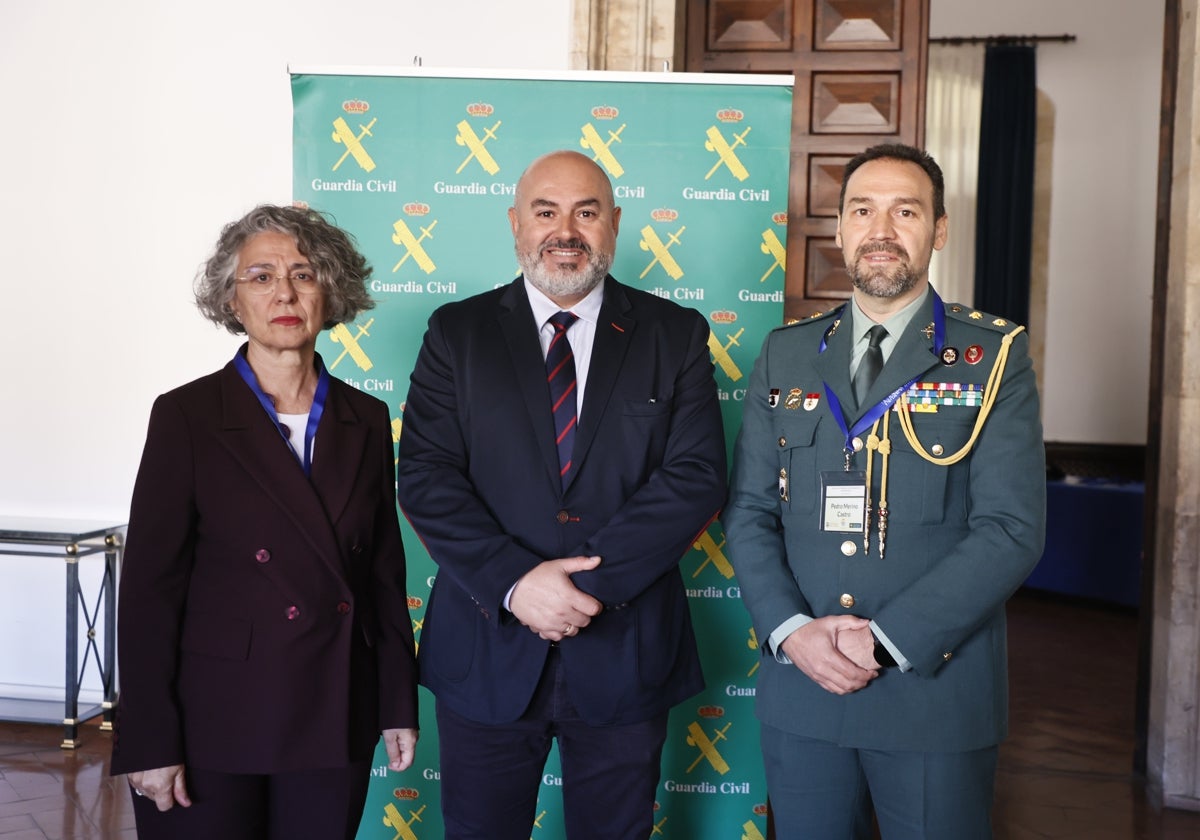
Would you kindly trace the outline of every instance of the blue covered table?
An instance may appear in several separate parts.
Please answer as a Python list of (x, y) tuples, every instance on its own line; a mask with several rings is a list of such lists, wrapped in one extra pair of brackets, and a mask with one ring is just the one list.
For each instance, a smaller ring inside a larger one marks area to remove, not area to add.
[(1047, 482), (1047, 529), (1045, 550), (1042, 559), (1025, 583), (1026, 587), (1134, 607), (1139, 606), (1143, 521), (1144, 485), (1140, 482), (1126, 482), (1069, 477)]

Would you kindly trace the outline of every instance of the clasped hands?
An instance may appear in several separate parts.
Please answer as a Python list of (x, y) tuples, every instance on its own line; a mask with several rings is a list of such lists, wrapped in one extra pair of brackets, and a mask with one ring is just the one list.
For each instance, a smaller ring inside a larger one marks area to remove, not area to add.
[(838, 695), (848, 694), (863, 688), (879, 675), (880, 664), (874, 658), (874, 638), (867, 619), (850, 616), (829, 616), (815, 619), (790, 634), (780, 646), (792, 663), (824, 689)]
[(602, 603), (576, 587), (570, 577), (573, 573), (595, 569), (602, 560), (597, 556), (577, 556), (544, 561), (520, 578), (509, 598), (509, 609), (518, 620), (541, 638), (555, 642), (577, 634), (604, 608)]

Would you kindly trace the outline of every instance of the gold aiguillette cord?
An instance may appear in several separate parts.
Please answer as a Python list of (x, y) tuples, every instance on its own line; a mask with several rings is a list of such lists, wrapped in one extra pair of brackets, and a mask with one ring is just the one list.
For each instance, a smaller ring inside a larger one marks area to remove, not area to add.
[(874, 469), (874, 454), (877, 450), (880, 454), (881, 470), (880, 475), (881, 485), (877, 516), (878, 522), (880, 559), (884, 555), (888, 513), (887, 490), (889, 459), (891, 451), (889, 410), (883, 416), (883, 438), (878, 435), (880, 420), (876, 420), (866, 441), (867, 460), (866, 467), (866, 497), (863, 532), (863, 542), (864, 554), (869, 553), (869, 538), (871, 525), (872, 503), (871, 492)]
[(869, 538), (872, 516), (872, 496), (871, 492), (874, 463), (874, 452), (879, 448), (880, 440), (877, 434), (879, 426), (878, 418), (872, 426), (866, 442), (865, 499), (865, 506), (863, 528), (863, 544), (864, 554), (869, 553)]
[(936, 457), (930, 454), (918, 440), (911, 415), (907, 407), (907, 392), (902, 396), (898, 408), (899, 418), (905, 437), (916, 453), (929, 462), (941, 466), (947, 466), (955, 464), (967, 455), (973, 447), (993, 406), (998, 394), (1012, 341), (1025, 327), (1019, 326), (1002, 338), (1001, 347), (989, 376), (983, 392), (980, 409), (970, 438), (958, 452), (942, 457)]
[(878, 510), (879, 552), (881, 561), (884, 556), (889, 513), (887, 497), (889, 460), (891, 452), (890, 429), (890, 410), (883, 416), (883, 436), (879, 444), (881, 459), (881, 486)]

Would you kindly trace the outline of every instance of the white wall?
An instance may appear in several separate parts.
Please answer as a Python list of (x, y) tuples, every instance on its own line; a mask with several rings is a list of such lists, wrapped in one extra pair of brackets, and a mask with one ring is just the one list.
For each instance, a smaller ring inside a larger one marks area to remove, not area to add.
[(159, 393), (224, 364), (239, 342), (202, 319), (192, 305), (191, 278), (224, 224), (262, 201), (291, 200), (291, 109), (288, 67), (326, 65), (409, 66), (418, 55), (426, 67), (567, 69), (571, 3), (561, 0), (521, 0), (517, 4), (456, 0), (208, 0), (201, 2), (54, 0), (28, 4), (0, 2), (0, 162), (0, 252), (3, 256), (4, 325), (0, 348), (0, 514), (125, 519), (151, 401)]
[[(425, 66), (566, 69), (571, 5), (567, 0), (518, 0), (512, 3), (397, 0), (211, 0), (187, 5), (144, 0), (99, 4), (86, 0), (0, 3), (0, 158), (4, 163), (0, 224), (5, 323), (0, 346), (0, 514), (124, 519), (153, 396), (225, 363), (238, 343), (203, 320), (191, 305), (191, 278), (222, 225), (260, 201), (290, 201), (290, 95), (287, 66), (409, 64), (419, 54)], [(1155, 0), (932, 0), (932, 35), (1074, 32), (1077, 43), (1039, 47), (1039, 85), (1057, 106), (1044, 412), (1048, 440), (1144, 442), (1163, 3)]]
[(1149, 368), (1164, 0), (931, 0), (931, 37), (1001, 34), (1075, 34), (1078, 40), (1068, 44), (1044, 43), (1037, 48), (1038, 87), (1049, 97), (1056, 111), (1050, 224), (1045, 376), (1041, 383), (1045, 436), (1054, 442), (1145, 443)]

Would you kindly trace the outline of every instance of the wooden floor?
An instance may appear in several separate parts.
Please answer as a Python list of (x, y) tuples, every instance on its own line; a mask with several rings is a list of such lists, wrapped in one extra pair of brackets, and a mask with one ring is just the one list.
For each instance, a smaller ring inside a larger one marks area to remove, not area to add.
[[(1131, 613), (1022, 593), (1009, 604), (1012, 713), (1012, 735), (1001, 749), (995, 812), (997, 839), (1056, 838), (1078, 840), (1193, 840), (1200, 837), (1200, 813), (1154, 810), (1146, 804), (1141, 784), (1132, 776), (1134, 693), (1138, 622)], [(83, 747), (73, 752), (58, 749), (62, 728), (0, 722), (0, 840), (56, 840), (60, 838), (134, 838), (132, 815), (125, 784), (107, 777), (109, 737), (93, 723), (82, 730)]]

